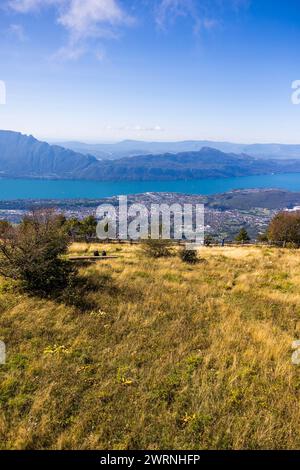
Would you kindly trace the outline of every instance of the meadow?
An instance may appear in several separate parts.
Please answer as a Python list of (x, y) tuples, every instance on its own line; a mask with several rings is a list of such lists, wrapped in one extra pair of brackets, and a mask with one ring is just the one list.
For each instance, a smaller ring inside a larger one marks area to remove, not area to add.
[[(43, 300), (21, 293), (12, 282), (0, 279), (0, 337), (7, 345), (7, 364), (0, 366), (0, 449), (285, 449), (300, 448), (300, 368), (291, 363), (291, 341), (300, 338), (300, 252), (295, 250), (260, 247), (213, 247), (200, 250), (201, 262), (196, 265), (184, 264), (177, 255), (160, 259), (147, 259), (137, 245), (102, 245), (98, 247), (119, 258), (81, 267), (81, 272), (91, 286), (82, 295), (82, 308), (66, 305), (56, 300)], [(92, 253), (96, 245), (72, 244), (70, 251), (73, 255)]]

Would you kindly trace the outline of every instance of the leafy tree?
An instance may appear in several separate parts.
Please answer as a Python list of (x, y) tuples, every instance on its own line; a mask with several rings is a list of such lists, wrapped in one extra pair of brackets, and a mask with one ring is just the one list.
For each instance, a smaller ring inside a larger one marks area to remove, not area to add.
[(267, 233), (268, 234), (268, 238), (271, 242), (285, 246), (287, 243), (291, 243), (300, 246), (300, 212), (281, 212), (274, 217), (270, 223)]
[(71, 277), (75, 276), (76, 271), (73, 265), (62, 257), (67, 251), (69, 242), (69, 238), (59, 216), (51, 210), (33, 212), (31, 215), (25, 217), (20, 225), (16, 226), (8, 226), (2, 235), (0, 242), (0, 274), (5, 277), (21, 282), (26, 291), (44, 296), (49, 296), (57, 290), (61, 290), (67, 286)]
[(242, 228), (238, 234), (235, 238), (235, 241), (242, 243), (244, 243), (250, 241), (250, 238), (245, 228)]
[(84, 236), (90, 238), (96, 235), (97, 220), (94, 216), (90, 215), (81, 221), (80, 229), (80, 233)]
[(64, 226), (68, 233), (73, 239), (79, 237), (84, 237), (88, 239), (96, 235), (97, 219), (92, 215), (80, 220), (77, 218), (71, 218), (65, 221)]

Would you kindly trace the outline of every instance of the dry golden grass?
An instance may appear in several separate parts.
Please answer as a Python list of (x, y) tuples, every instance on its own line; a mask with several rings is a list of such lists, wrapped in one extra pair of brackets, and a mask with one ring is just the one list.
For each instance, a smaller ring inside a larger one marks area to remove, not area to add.
[[(0, 299), (0, 338), (6, 342), (8, 353), (7, 364), (0, 367), (0, 445), (2, 449), (222, 449), (300, 448), (300, 368), (291, 364), (291, 341), (300, 338), (300, 252), (265, 248), (206, 248), (200, 253), (204, 261), (195, 266), (184, 265), (177, 256), (153, 261), (143, 257), (138, 246), (113, 245), (105, 247), (109, 254), (119, 254), (119, 259), (105, 261), (81, 269), (94, 286), (86, 295), (86, 301), (95, 307), (83, 313), (59, 303), (31, 298), (17, 293), (14, 286), (1, 280)], [(73, 244), (71, 253), (83, 254), (94, 251), (95, 245)]]

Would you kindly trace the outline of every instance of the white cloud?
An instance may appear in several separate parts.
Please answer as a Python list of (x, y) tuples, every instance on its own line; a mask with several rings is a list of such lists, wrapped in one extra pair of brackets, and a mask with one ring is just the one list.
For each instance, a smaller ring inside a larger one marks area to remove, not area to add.
[(118, 36), (118, 27), (122, 25), (129, 25), (134, 21), (123, 9), (120, 5), (118, 0), (8, 0), (8, 6), (16, 12), (25, 14), (35, 12), (48, 7), (52, 7), (56, 9), (57, 21), (68, 33), (68, 43), (57, 52), (54, 56), (69, 59), (76, 59), (83, 55), (87, 49), (87, 40), (91, 38), (114, 38)]
[(145, 127), (140, 125), (136, 125), (132, 128), (128, 127), (126, 127), (126, 130), (131, 130), (141, 132), (139, 131), (150, 132), (162, 132), (163, 130), (163, 128), (161, 126), (157, 125), (150, 127)]
[(59, 15), (58, 22), (71, 32), (72, 35), (76, 37), (83, 37), (109, 35), (111, 34), (109, 27), (129, 23), (130, 19), (117, 3), (116, 0), (85, 0), (83, 3), (82, 0), (69, 0), (66, 10)]
[(63, 60), (75, 61), (77, 60), (84, 55), (87, 51), (85, 47), (80, 45), (73, 44), (69, 44), (60, 48), (52, 57), (53, 59), (60, 60), (65, 61)]
[(138, 125), (131, 126), (133, 125), (125, 125), (117, 127), (111, 126), (110, 125), (106, 126), (105, 130), (115, 131), (115, 130), (119, 131), (146, 132), (164, 132), (164, 128), (159, 125), (150, 126), (148, 127), (137, 124)]
[[(124, 5), (132, 5), (130, 1), (112, 0), (6, 0), (6, 5), (15, 12), (21, 14), (34, 13), (46, 8), (53, 8), (56, 13), (56, 21), (67, 31), (67, 41), (53, 57), (75, 60), (91, 50), (91, 43), (95, 49), (95, 57), (102, 59), (102, 54), (98, 55), (99, 44), (102, 51), (102, 46), (98, 39), (113, 39), (119, 36), (121, 26), (129, 26), (135, 21), (124, 9)], [(188, 17), (193, 19), (194, 25), (193, 29), (196, 34), (201, 30), (210, 30), (218, 26), (222, 21), (222, 16), (225, 10), (231, 9), (232, 12), (248, 5), (251, 0), (148, 0), (148, 6), (155, 4), (155, 19), (158, 26), (162, 29), (166, 29), (169, 24), (174, 22), (180, 17)], [(22, 33), (20, 29), (15, 28), (15, 34), (21, 37)]]

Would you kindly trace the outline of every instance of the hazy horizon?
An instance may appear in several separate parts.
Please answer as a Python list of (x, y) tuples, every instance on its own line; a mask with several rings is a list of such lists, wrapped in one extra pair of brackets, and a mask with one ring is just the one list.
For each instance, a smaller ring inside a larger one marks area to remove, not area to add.
[(63, 138), (57, 139), (44, 136), (39, 137), (31, 133), (25, 133), (21, 131), (12, 129), (0, 129), (1, 130), (15, 132), (20, 132), (25, 135), (32, 135), (38, 140), (47, 142), (52, 145), (54, 144), (75, 143), (91, 145), (105, 145), (105, 144), (109, 145), (116, 144), (128, 141), (146, 143), (173, 143), (194, 142), (204, 142), (227, 143), (247, 146), (248, 145), (300, 145), (300, 140), (295, 142), (282, 142), (276, 141), (272, 142), (268, 141), (264, 141), (260, 142), (256, 140), (252, 141), (239, 141), (229, 140), (203, 139), (199, 138), (183, 139), (184, 140), (176, 139), (172, 140), (166, 139), (167, 140), (140, 139), (126, 138), (111, 140), (103, 140), (99, 139), (94, 140), (73, 139)]

